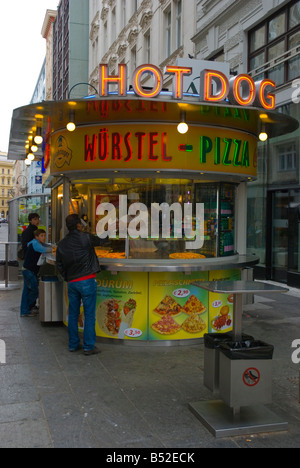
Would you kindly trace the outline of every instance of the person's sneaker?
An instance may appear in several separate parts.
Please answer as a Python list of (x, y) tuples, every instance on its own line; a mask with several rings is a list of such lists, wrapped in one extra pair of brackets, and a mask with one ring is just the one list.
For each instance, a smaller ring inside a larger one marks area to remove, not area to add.
[(81, 350), (82, 349), (82, 345), (79, 345), (77, 348), (73, 349), (69, 349), (70, 354), (71, 353), (74, 353)]
[(87, 356), (96, 355), (101, 353), (101, 351), (96, 347), (95, 347), (91, 350), (84, 350), (84, 355)]

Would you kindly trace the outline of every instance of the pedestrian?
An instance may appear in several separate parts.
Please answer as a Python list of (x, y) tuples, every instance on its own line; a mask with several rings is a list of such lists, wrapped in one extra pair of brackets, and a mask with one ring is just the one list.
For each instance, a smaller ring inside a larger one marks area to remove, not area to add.
[(58, 243), (56, 257), (57, 268), (68, 285), (69, 313), (68, 327), (69, 337), (69, 351), (74, 352), (81, 349), (78, 327), (80, 312), (81, 301), (82, 301), (84, 310), (84, 326), (83, 349), (86, 356), (92, 355), (100, 353), (99, 349), (95, 346), (96, 340), (96, 334), (95, 330), (96, 320), (96, 304), (97, 290), (96, 275), (100, 270), (99, 262), (93, 247), (103, 245), (106, 241), (83, 231), (81, 221), (78, 215), (73, 214), (66, 217), (66, 225), (69, 232), (63, 240)]
[(28, 243), (34, 240), (34, 233), (38, 228), (40, 222), (40, 218), (39, 214), (35, 213), (30, 213), (28, 217), (29, 224), (27, 228), (23, 231), (21, 239), (23, 254), (23, 258), (25, 258), (27, 250)]
[(41, 229), (34, 230), (34, 239), (28, 243), (22, 271), (24, 282), (20, 311), (21, 317), (34, 317), (33, 308), (34, 308), (39, 295), (39, 283), (38, 281), (39, 265), (38, 265), (41, 255), (52, 251), (52, 248), (45, 245), (46, 236), (46, 232)]

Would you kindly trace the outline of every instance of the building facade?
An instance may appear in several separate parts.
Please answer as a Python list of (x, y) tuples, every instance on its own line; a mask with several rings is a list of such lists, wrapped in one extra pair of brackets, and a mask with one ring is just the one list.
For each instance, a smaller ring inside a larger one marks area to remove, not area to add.
[(13, 170), (14, 162), (7, 160), (7, 154), (0, 152), (0, 218), (7, 218), (9, 213), (8, 210), (9, 210), (8, 205), (8, 200), (12, 198), (14, 194), (13, 189), (14, 191), (13, 182)]
[(45, 16), (43, 25), (41, 33), (46, 42), (45, 72), (45, 100), (53, 100), (53, 27), (55, 20), (57, 16), (57, 11), (51, 10), (47, 10)]
[[(230, 63), (231, 74), (249, 73), (256, 81), (262, 78), (269, 78), (275, 81), (277, 86), (276, 97), (276, 106), (278, 111), (300, 120), (300, 0), (250, 0), (246, 2), (239, 0), (197, 0), (197, 33), (193, 36), (196, 58)], [(259, 146), (258, 163), (258, 180), (248, 185), (248, 252), (259, 255), (260, 263), (255, 272), (257, 277), (280, 281), (300, 288), (300, 186), (299, 147), (300, 129), (285, 136), (271, 139)]]
[[(190, 0), (90, 0), (90, 30), (89, 81), (97, 90), (99, 85), (99, 63), (105, 63), (109, 65), (109, 72), (112, 76), (118, 72), (118, 64), (127, 63), (129, 78), (138, 66), (147, 63), (155, 64), (163, 69), (166, 64), (175, 64), (178, 58), (187, 58), (194, 53), (194, 45), (191, 39), (195, 31), (196, 24), (195, 19), (195, 2)], [(143, 86), (151, 86), (151, 77), (146, 75)], [(171, 79), (166, 78), (164, 87), (171, 86)], [(131, 83), (127, 82), (129, 88)]]
[[(89, 2), (86, 0), (61, 0), (57, 12), (57, 16), (54, 22), (53, 29), (53, 100), (59, 100), (68, 99), (70, 97), (74, 98), (82, 97), (88, 94), (88, 84), (89, 38)], [(78, 86), (81, 83), (85, 84)]]

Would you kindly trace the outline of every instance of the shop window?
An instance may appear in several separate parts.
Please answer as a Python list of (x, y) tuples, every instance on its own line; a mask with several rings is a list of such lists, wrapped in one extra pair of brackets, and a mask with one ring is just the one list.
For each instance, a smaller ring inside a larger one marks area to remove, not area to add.
[[(85, 217), (89, 231), (100, 235), (104, 233), (109, 236), (109, 242), (104, 249), (108, 258), (122, 258), (126, 255), (132, 259), (151, 259), (210, 258), (230, 256), (235, 254), (235, 184), (205, 183), (199, 180), (183, 179), (167, 179), (159, 177), (155, 179), (117, 178), (97, 184), (91, 184), (87, 181), (74, 182), (72, 190), (70, 207), (71, 211)], [(110, 208), (109, 220), (103, 204), (108, 204)], [(128, 214), (125, 226), (123, 217), (125, 210)], [(121, 212), (123, 221), (120, 225), (120, 218)], [(124, 238), (124, 228), (127, 234)]]

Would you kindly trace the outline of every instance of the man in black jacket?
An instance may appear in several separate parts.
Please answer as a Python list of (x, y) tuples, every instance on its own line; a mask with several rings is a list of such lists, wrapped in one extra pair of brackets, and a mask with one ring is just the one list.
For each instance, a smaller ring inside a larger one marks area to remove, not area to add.
[(95, 347), (96, 339), (95, 325), (96, 323), (96, 303), (97, 291), (96, 274), (100, 271), (99, 262), (93, 247), (101, 245), (106, 241), (87, 233), (82, 232), (82, 227), (80, 219), (77, 214), (69, 215), (66, 219), (66, 225), (69, 231), (66, 237), (58, 244), (56, 256), (57, 268), (63, 277), (68, 283), (69, 313), (68, 329), (69, 333), (69, 349), (71, 353), (81, 349), (78, 331), (78, 323), (80, 312), (81, 301), (83, 302), (84, 312), (84, 341), (83, 346), (85, 355), (98, 354), (100, 351)]
[(30, 213), (28, 217), (29, 224), (27, 228), (23, 231), (21, 239), (22, 246), (24, 257), (25, 258), (27, 250), (27, 246), (29, 242), (30, 242), (35, 239), (34, 233), (38, 228), (40, 220), (40, 218), (39, 214), (35, 213)]

